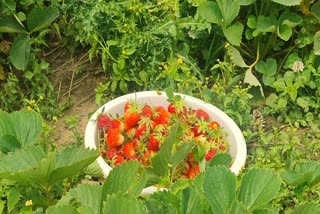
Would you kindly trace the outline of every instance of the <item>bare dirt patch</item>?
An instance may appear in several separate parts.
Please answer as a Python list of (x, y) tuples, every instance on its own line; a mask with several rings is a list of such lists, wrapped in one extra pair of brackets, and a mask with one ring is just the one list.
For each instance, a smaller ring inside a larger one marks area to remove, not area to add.
[[(75, 130), (77, 131), (77, 135), (83, 139), (84, 134), (87, 122), (88, 122), (90, 113), (94, 112), (98, 107), (95, 101), (95, 88), (99, 82), (103, 81), (104, 78), (101, 74), (101, 68), (98, 62), (90, 62), (86, 53), (78, 56), (73, 56), (69, 54), (64, 49), (60, 49), (51, 53), (47, 56), (54, 70), (50, 77), (56, 90), (57, 90), (58, 94), (57, 102), (68, 105), (68, 108), (64, 112), (62, 117), (58, 118), (57, 122), (51, 122), (48, 124), (55, 126), (55, 130), (52, 133), (52, 137), (58, 145), (75, 143), (77, 140), (75, 137)], [(76, 118), (77, 123), (75, 128), (69, 128), (67, 120), (70, 118)]]

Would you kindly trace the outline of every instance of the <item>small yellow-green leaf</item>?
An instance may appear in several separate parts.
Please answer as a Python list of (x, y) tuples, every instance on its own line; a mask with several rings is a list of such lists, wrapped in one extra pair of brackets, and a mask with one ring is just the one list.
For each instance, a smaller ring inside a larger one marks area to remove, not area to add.
[(240, 67), (248, 67), (248, 66), (245, 62), (239, 51), (234, 47), (230, 45), (229, 48), (230, 51), (233, 58), (233, 62), (236, 63), (234, 64)]
[(239, 46), (242, 38), (243, 26), (240, 22), (237, 22), (233, 24), (224, 29), (223, 30), (224, 34), (227, 39), (232, 45)]
[(320, 31), (319, 31), (315, 34), (314, 39), (314, 49), (315, 55), (320, 55)]
[(287, 41), (289, 40), (292, 34), (292, 30), (287, 24), (283, 24), (279, 26), (278, 25), (277, 32), (278, 35), (282, 40)]
[(245, 74), (244, 83), (247, 83), (252, 86), (258, 86), (260, 89), (261, 95), (264, 96), (264, 94), (262, 86), (258, 79), (252, 74), (252, 71), (250, 67), (249, 70), (248, 68)]

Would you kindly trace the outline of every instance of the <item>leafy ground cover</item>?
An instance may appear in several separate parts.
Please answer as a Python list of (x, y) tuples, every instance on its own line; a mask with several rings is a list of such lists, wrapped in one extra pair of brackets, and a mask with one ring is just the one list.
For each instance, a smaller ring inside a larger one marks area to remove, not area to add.
[[(0, 117), (0, 159), (1, 197), (0, 210), (4, 213), (107, 213), (111, 210), (123, 211), (123, 204), (133, 207), (132, 211), (159, 213), (191, 213), (195, 210), (205, 213), (319, 213), (320, 179), (319, 114), (320, 102), (320, 2), (307, 0), (275, 0), (265, 1), (245, 0), (209, 1), (205, 0), (119, 1), (72, 0), (64, 1), (17, 1), (5, 0), (0, 3)], [(99, 154), (83, 148), (83, 130), (89, 114), (103, 103), (125, 93), (143, 90), (164, 90), (168, 89), (195, 96), (215, 105), (231, 116), (242, 130), (247, 142), (248, 154), (246, 166), (237, 178), (225, 168), (228, 158), (213, 159), (207, 170), (193, 180), (177, 182), (170, 191), (160, 192), (148, 197), (139, 197), (140, 192), (148, 181), (143, 168), (135, 161), (114, 170), (108, 179), (99, 185), (99, 173), (92, 162)], [(130, 175), (123, 179), (128, 168), (133, 169)], [(70, 140), (71, 147), (61, 144)], [(79, 184), (85, 181), (97, 184)], [(224, 199), (215, 193), (223, 193)]]

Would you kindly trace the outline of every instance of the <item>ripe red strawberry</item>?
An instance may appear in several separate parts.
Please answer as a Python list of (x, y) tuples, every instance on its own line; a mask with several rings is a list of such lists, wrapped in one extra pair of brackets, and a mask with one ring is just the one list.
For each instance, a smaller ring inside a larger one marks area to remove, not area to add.
[(120, 132), (124, 130), (124, 126), (123, 122), (119, 119), (115, 118), (116, 119), (112, 119), (111, 122), (111, 128), (116, 129), (118, 129)]
[(202, 128), (198, 125), (194, 125), (192, 129), (194, 133), (194, 136), (197, 136), (206, 134), (206, 132), (202, 130)]
[(106, 157), (110, 160), (112, 160), (118, 152), (118, 149), (116, 148), (108, 148), (108, 150), (106, 152)]
[(147, 130), (147, 128), (145, 124), (143, 123), (141, 124), (139, 124), (139, 125), (135, 131), (135, 133), (134, 137), (136, 138), (140, 138)]
[(197, 109), (196, 112), (196, 116), (198, 119), (202, 119), (206, 121), (210, 120), (209, 119), (209, 114), (205, 111), (202, 109)]
[(124, 138), (120, 131), (120, 130), (114, 128), (110, 128), (109, 130), (108, 128), (106, 135), (107, 133), (106, 138), (106, 143), (109, 148), (112, 148), (117, 147), (123, 144), (124, 140)]
[(215, 149), (211, 149), (205, 154), (205, 158), (208, 162), (209, 161), (216, 155), (217, 151)]
[(114, 157), (113, 164), (115, 166), (119, 165), (125, 161), (125, 158), (122, 156), (124, 155), (118, 154)]
[(153, 113), (153, 110), (151, 106), (147, 104), (146, 104), (142, 107), (141, 112), (141, 116), (146, 117), (150, 117), (148, 118), (152, 117)]
[(159, 150), (160, 144), (160, 143), (156, 138), (154, 134), (151, 134), (149, 138), (148, 146), (148, 150), (157, 151)]
[(125, 130), (127, 130), (136, 126), (137, 126), (139, 121), (141, 117), (139, 113), (138, 112), (130, 111), (129, 110), (125, 112), (124, 117), (124, 126)]
[(167, 106), (167, 110), (172, 114), (174, 114), (181, 115), (183, 113), (187, 112), (187, 108), (185, 107), (183, 102), (178, 102), (176, 103), (169, 103), (168, 108)]
[(167, 108), (170, 113), (175, 114), (176, 112), (176, 108), (173, 103), (169, 103), (168, 107)]
[(105, 129), (105, 130), (109, 128), (111, 125), (111, 119), (108, 115), (104, 114), (101, 114), (98, 118), (98, 128), (101, 129)]
[(156, 122), (158, 124), (168, 124), (170, 120), (171, 116), (171, 113), (166, 109), (162, 106), (157, 106), (155, 109), (156, 112), (154, 118), (153, 117), (154, 122)]
[(127, 102), (126, 102), (124, 106), (124, 112), (128, 111), (131, 107), (132, 109), (132, 105), (133, 106), (135, 102), (131, 100)]
[(196, 177), (194, 176), (197, 176), (200, 172), (200, 168), (199, 164), (197, 164), (193, 166), (190, 166), (188, 170), (188, 174), (187, 174), (189, 179), (192, 179)]
[(130, 159), (135, 156), (136, 151), (135, 148), (135, 143), (133, 142), (130, 142), (126, 143), (123, 147), (123, 152), (124, 156), (128, 159)]

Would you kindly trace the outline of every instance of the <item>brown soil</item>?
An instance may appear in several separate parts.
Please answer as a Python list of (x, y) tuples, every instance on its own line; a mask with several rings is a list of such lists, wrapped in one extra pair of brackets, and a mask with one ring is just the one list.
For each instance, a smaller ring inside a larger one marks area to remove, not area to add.
[[(88, 122), (90, 113), (94, 112), (98, 107), (95, 101), (95, 88), (99, 82), (103, 81), (103, 77), (101, 74), (101, 68), (99, 64), (95, 62), (90, 62), (86, 53), (78, 56), (70, 56), (66, 50), (60, 48), (47, 54), (47, 58), (54, 70), (50, 78), (59, 94), (58, 99), (58, 103), (63, 104), (68, 103), (68, 108), (56, 122), (49, 122), (49, 125), (56, 127), (52, 133), (52, 138), (58, 145), (65, 144), (79, 143), (79, 139), (83, 140), (83, 138), (87, 122)], [(72, 128), (68, 127), (67, 119), (75, 116), (77, 123), (76, 127)]]

